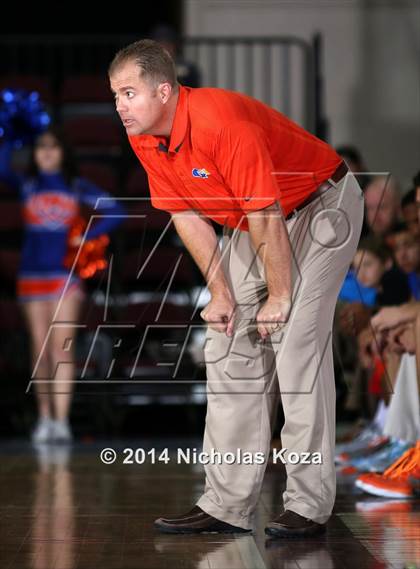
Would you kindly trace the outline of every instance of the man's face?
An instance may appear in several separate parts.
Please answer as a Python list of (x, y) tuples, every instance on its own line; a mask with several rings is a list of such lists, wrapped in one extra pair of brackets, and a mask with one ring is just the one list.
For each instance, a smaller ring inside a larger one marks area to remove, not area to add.
[(409, 229), (411, 233), (417, 237), (420, 237), (420, 224), (418, 212), (418, 204), (415, 202), (408, 204), (402, 208), (402, 214), (405, 222)]
[(418, 270), (420, 266), (420, 245), (418, 241), (412, 233), (408, 231), (401, 232), (393, 236), (392, 243), (395, 260), (398, 266), (407, 274)]
[(365, 201), (367, 221), (370, 228), (375, 235), (382, 235), (388, 231), (392, 226), (397, 218), (398, 214), (398, 205), (394, 192), (387, 188), (384, 192), (385, 182), (377, 181), (367, 187), (365, 193)]
[(147, 80), (140, 77), (140, 70), (134, 61), (129, 61), (115, 70), (110, 78), (110, 85), (115, 97), (116, 105), (116, 109), (122, 121), (128, 135), (154, 134), (155, 135), (162, 134), (159, 130), (159, 126), (162, 122), (165, 109), (162, 99), (159, 95), (159, 90), (161, 86), (155, 87)]

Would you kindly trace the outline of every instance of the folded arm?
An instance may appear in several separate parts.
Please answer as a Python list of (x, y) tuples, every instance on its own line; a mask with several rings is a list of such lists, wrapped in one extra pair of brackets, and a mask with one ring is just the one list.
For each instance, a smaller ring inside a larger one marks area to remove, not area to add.
[(372, 318), (371, 323), (375, 332), (382, 332), (396, 327), (402, 324), (405, 324), (414, 321), (420, 312), (420, 302), (412, 302), (397, 306), (384, 307)]

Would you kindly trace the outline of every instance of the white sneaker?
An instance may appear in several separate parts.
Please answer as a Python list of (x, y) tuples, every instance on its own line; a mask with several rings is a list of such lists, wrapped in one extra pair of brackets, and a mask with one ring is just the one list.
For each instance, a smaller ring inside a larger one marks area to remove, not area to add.
[(44, 443), (52, 440), (52, 425), (53, 421), (49, 418), (39, 418), (31, 435), (31, 439), (33, 443)]
[(67, 421), (54, 420), (52, 423), (52, 437), (55, 442), (71, 442), (72, 438), (73, 438), (69, 424)]

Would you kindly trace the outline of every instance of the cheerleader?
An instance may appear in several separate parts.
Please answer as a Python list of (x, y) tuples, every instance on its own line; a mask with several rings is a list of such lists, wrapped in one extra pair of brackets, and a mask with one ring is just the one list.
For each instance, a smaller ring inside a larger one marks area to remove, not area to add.
[[(111, 231), (121, 222), (123, 211), (120, 205), (105, 192), (87, 180), (78, 177), (70, 149), (58, 128), (50, 127), (35, 139), (27, 174), (23, 176), (16, 173), (11, 166), (13, 148), (12, 143), (5, 141), (0, 147), (0, 178), (19, 192), (23, 206), (24, 228), (23, 245), (17, 283), (17, 298), (23, 310), (29, 331), (31, 355), (32, 379), (47, 379), (51, 381), (34, 382), (37, 399), (38, 419), (32, 434), (32, 440), (37, 443), (51, 441), (71, 441), (72, 437), (69, 420), (75, 372), (74, 359), (75, 329), (84, 295), (82, 281), (63, 264), (69, 247), (69, 230), (77, 217), (82, 203), (95, 208), (95, 213), (105, 215), (93, 224), (86, 235), (86, 240), (94, 239)], [(81, 238), (74, 238), (72, 245), (77, 247)], [(70, 324), (50, 327), (53, 322)]]

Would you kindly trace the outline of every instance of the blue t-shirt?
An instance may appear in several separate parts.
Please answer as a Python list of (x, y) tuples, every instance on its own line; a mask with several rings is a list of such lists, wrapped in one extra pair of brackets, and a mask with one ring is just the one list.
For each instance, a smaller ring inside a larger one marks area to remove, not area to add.
[(420, 300), (420, 274), (416, 272), (413, 272), (408, 274), (408, 280), (411, 292), (415, 300), (418, 301)]
[(338, 297), (340, 300), (353, 303), (354, 302), (360, 302), (369, 307), (375, 306), (377, 296), (377, 292), (375, 288), (367, 287), (361, 284), (356, 277), (355, 271), (351, 269), (347, 273)]
[(349, 270), (339, 294), (339, 299), (343, 301), (352, 302), (360, 302), (369, 307), (378, 306), (387, 306), (398, 305), (409, 301), (411, 294), (408, 276), (396, 267), (392, 267), (383, 274), (378, 289), (363, 286), (357, 279), (354, 269)]

